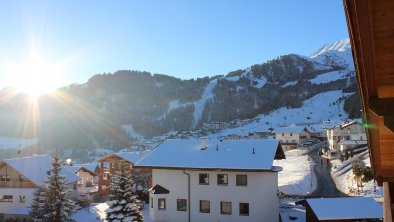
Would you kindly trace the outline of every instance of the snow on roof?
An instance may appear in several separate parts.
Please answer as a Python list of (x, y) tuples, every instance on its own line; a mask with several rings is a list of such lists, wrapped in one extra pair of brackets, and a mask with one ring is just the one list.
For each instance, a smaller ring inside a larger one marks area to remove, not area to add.
[(305, 199), (319, 220), (324, 220), (347, 219), (360, 219), (379, 218), (383, 218), (383, 210), (381, 206), (372, 198), (366, 197), (352, 197), (348, 198), (332, 198), (310, 199)]
[(341, 141), (337, 144), (342, 145), (362, 145), (367, 144), (367, 141), (365, 140), (345, 140)]
[(272, 170), (273, 168), (272, 164), (277, 150), (280, 145), (277, 140), (205, 140), (206, 149), (201, 149), (201, 140), (193, 139), (195, 140), (166, 140), (148, 155), (136, 163), (136, 166), (175, 168), (215, 169), (233, 169), (256, 170)]
[(291, 132), (297, 133), (301, 133), (306, 127), (304, 126), (299, 126), (291, 125), (293, 126), (283, 127), (278, 127), (273, 130), (274, 133)]
[(358, 124), (362, 125), (360, 122), (356, 121), (351, 121), (349, 122), (343, 123), (343, 124), (339, 126), (342, 128), (344, 128), (354, 124)]
[[(33, 155), (35, 156), (24, 157), (20, 158), (6, 159), (2, 161), (13, 168), (24, 176), (37, 185), (42, 185), (43, 181), (47, 179), (47, 173), (52, 167), (52, 158), (48, 155)], [(66, 179), (68, 183), (76, 182), (81, 179), (71, 172), (65, 169), (62, 169), (61, 173)]]
[(97, 162), (94, 162), (92, 163), (79, 164), (76, 166), (81, 166), (87, 169), (92, 172), (95, 172), (96, 168), (97, 168), (98, 164)]
[(135, 163), (143, 157), (147, 155), (150, 151), (142, 151), (141, 153), (139, 152), (123, 152), (115, 153), (115, 155), (119, 156), (119, 157), (128, 161), (128, 162)]
[(89, 172), (91, 174), (97, 175), (96, 174), (93, 169), (93, 171), (92, 171), (84, 166), (82, 165), (73, 165), (71, 166), (64, 166), (64, 170), (65, 169), (75, 174), (82, 169)]

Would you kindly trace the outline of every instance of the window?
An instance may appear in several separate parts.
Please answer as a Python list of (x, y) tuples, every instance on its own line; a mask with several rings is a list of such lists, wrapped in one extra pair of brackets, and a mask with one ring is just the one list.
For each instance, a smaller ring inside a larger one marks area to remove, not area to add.
[(108, 174), (104, 173), (103, 176), (103, 180), (108, 180)]
[(153, 208), (153, 198), (150, 198), (150, 207)]
[(249, 216), (249, 203), (239, 203), (239, 215), (242, 216)]
[(208, 200), (200, 200), (200, 213), (210, 213), (210, 201)]
[(165, 198), (159, 198), (158, 201), (158, 210), (165, 210), (166, 209), (166, 205)]
[(177, 199), (177, 211), (187, 211), (187, 200), (185, 199)]
[(292, 136), (292, 133), (290, 133), (290, 136)]
[(204, 173), (200, 173), (199, 176), (199, 184), (202, 185), (209, 185), (209, 174)]
[(20, 203), (25, 203), (25, 198), (26, 200), (25, 196), (26, 195), (20, 195)]
[(236, 186), (247, 186), (247, 175), (236, 175)]
[(229, 202), (221, 201), (221, 214), (224, 214), (231, 215), (232, 211), (232, 209), (231, 202)]
[(0, 195), (0, 202), (12, 202), (13, 196), (11, 195)]
[(5, 175), (1, 174), (0, 177), (1, 175), (0, 180), (3, 181), (10, 181), (10, 175)]
[(226, 174), (218, 174), (217, 177), (217, 184), (220, 185), (228, 185), (228, 175)]
[(284, 133), (282, 133), (282, 136), (284, 136)]
[(295, 141), (297, 140), (292, 140), (293, 143), (297, 142)]

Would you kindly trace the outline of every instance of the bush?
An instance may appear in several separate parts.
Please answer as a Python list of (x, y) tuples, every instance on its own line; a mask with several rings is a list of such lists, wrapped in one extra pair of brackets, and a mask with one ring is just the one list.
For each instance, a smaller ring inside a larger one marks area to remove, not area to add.
[(371, 167), (367, 167), (369, 166), (365, 167), (362, 171), (362, 180), (363, 182), (367, 182), (373, 179), (373, 175), (372, 172)]

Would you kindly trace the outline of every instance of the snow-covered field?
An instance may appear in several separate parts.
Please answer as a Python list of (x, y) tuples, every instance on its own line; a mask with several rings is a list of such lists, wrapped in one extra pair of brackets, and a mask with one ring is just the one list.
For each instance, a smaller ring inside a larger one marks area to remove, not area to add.
[(313, 191), (316, 187), (316, 183), (315, 179), (316, 177), (311, 174), (311, 164), (313, 164), (308, 158), (308, 154), (300, 154), (292, 155), (292, 151), (286, 153), (286, 160), (275, 160), (274, 165), (283, 167), (283, 171), (279, 172), (278, 179), (278, 185), (280, 191), (286, 194), (305, 195)]
[[(80, 210), (70, 217), (78, 222), (105, 222), (106, 215), (105, 211), (108, 207), (109, 206), (105, 203), (101, 203), (97, 204), (93, 204), (88, 208), (84, 208)], [(146, 204), (143, 210), (144, 220), (144, 222), (151, 222), (151, 220), (149, 216), (149, 205)]]
[(22, 149), (26, 147), (34, 145), (38, 143), (38, 139), (34, 138), (22, 138), (4, 137), (0, 137), (0, 149)]

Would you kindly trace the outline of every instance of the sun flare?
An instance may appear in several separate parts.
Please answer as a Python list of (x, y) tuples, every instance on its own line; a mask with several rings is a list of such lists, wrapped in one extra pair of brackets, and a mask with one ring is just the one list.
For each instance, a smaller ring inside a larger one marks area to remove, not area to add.
[(11, 87), (15, 88), (17, 92), (26, 94), (32, 99), (36, 99), (45, 94), (50, 94), (58, 87), (59, 79), (56, 77), (62, 67), (56, 64), (50, 64), (40, 57), (36, 55), (32, 55), (24, 63), (18, 64), (14, 63), (8, 65), (7, 69), (9, 76), (8, 82), (10, 83)]

